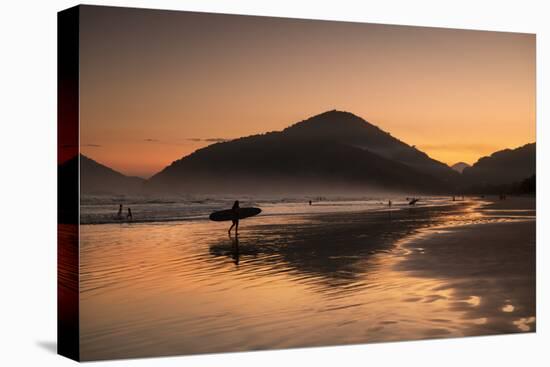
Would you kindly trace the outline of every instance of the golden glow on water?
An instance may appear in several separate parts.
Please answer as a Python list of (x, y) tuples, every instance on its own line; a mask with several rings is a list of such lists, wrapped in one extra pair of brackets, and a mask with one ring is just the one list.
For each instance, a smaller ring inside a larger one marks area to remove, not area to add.
[(504, 312), (513, 312), (514, 310), (514, 306), (512, 305), (507, 305), (502, 308), (503, 313)]
[(531, 330), (531, 328), (535, 322), (535, 317), (529, 317), (527, 318), (522, 318), (518, 320), (514, 321), (514, 323), (520, 330), (525, 332)]
[(470, 298), (466, 300), (466, 304), (467, 303), (475, 307), (475, 306), (479, 306), (481, 301), (481, 298), (477, 296), (471, 296)]
[[(460, 294), (448, 280), (416, 275), (398, 267), (409, 256), (429, 256), (424, 247), (406, 246), (409, 241), (427, 236), (426, 231), (368, 252), (361, 250), (346, 251), (344, 242), (325, 253), (323, 249), (338, 238), (314, 236), (309, 241), (319, 241), (316, 246), (293, 250), (284, 246), (300, 243), (296, 238), (305, 228), (308, 234), (324, 230), (323, 221), (307, 216), (265, 216), (249, 220), (242, 228), (237, 254), (234, 241), (227, 238), (226, 225), (207, 221), (131, 224), (88, 225), (81, 228), (81, 291), (80, 295), (82, 357), (88, 359), (248, 350), (476, 335), (490, 331), (489, 319), (471, 311), (483, 305), (484, 294)], [(466, 223), (485, 220), (477, 210), (467, 210), (459, 215), (447, 215), (445, 225), (459, 222), (459, 217)], [(514, 323), (519, 330), (528, 332), (535, 319), (525, 318)], [(437, 232), (446, 233), (442, 226)], [(349, 218), (341, 223), (347, 225)]]
[[(254, 257), (243, 256), (237, 266), (231, 258), (208, 259), (192, 232), (209, 230), (210, 224), (194, 223), (186, 225), (145, 225), (117, 228), (116, 242), (101, 241), (101, 247), (111, 247), (109, 252), (98, 248), (83, 251), (81, 307), (82, 307), (83, 353), (93, 355), (96, 345), (106, 346), (100, 340), (109, 337), (108, 348), (114, 354), (127, 352), (120, 344), (153, 344), (158, 351), (200, 352), (331, 344), (331, 342), (346, 343), (464, 335), (460, 312), (454, 312), (449, 305), (453, 300), (452, 291), (444, 287), (444, 282), (405, 276), (391, 267), (396, 258), (377, 256), (357, 266), (369, 270), (369, 277), (340, 286), (331, 286), (324, 277), (307, 276), (284, 264), (256, 264)], [(89, 226), (82, 238), (102, 237), (104, 228)], [(240, 249), (246, 252), (244, 233)], [(100, 330), (110, 330), (108, 335)], [(84, 241), (83, 248), (89, 243)]]

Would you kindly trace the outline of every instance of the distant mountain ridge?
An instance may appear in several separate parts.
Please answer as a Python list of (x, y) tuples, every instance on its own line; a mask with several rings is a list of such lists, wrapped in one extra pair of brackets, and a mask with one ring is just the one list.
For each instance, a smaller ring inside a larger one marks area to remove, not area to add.
[(80, 193), (89, 195), (94, 194), (130, 194), (137, 193), (142, 191), (145, 180), (138, 177), (127, 176), (95, 161), (84, 155), (80, 154), (61, 165), (59, 169), (60, 180), (64, 174), (78, 169), (78, 164), (80, 164)]
[(447, 181), (457, 177), (456, 173), (451, 170), (449, 166), (430, 157), (425, 153), (405, 143), (365, 120), (349, 112), (333, 110), (317, 115), (297, 123), (283, 130), (282, 133), (308, 140), (334, 140), (344, 144), (367, 150), (388, 159), (405, 164), (420, 172), (431, 175), (440, 180)]
[(264, 186), (290, 189), (302, 186), (306, 190), (320, 184), (333, 188), (377, 186), (388, 189), (399, 189), (433, 191), (447, 190), (459, 174), (444, 164), (432, 159), (424, 153), (402, 142), (361, 118), (347, 112), (332, 110), (302, 121), (280, 131), (250, 136), (208, 146), (174, 162), (149, 180), (147, 186), (152, 188), (171, 191), (203, 190), (208, 191), (238, 190), (247, 191)]
[(452, 169), (460, 173), (462, 173), (465, 168), (470, 167), (472, 166), (464, 162), (458, 162), (451, 166)]
[[(186, 193), (253, 194), (257, 192), (275, 192), (282, 194), (295, 192), (312, 193), (316, 190), (323, 193), (341, 193), (350, 190), (365, 194), (376, 189), (425, 193), (482, 192), (491, 186), (516, 184), (534, 176), (535, 166), (536, 144), (532, 143), (515, 149), (505, 149), (479, 159), (472, 167), (460, 162), (450, 167), (430, 157), (413, 146), (408, 145), (352, 113), (332, 110), (294, 124), (282, 130), (244, 137), (207, 146), (173, 162), (148, 180), (126, 176), (83, 155), (79, 156), (80, 163), (81, 193), (85, 194)], [(72, 178), (78, 167), (78, 161), (76, 157), (59, 167), (60, 178), (66, 173), (72, 172)]]
[(462, 176), (463, 185), (467, 186), (470, 185), (492, 185), (509, 184), (522, 181), (534, 175), (536, 171), (536, 143), (530, 143), (514, 149), (506, 149), (495, 152), (489, 156), (480, 158), (475, 164), (470, 167), (464, 169)]

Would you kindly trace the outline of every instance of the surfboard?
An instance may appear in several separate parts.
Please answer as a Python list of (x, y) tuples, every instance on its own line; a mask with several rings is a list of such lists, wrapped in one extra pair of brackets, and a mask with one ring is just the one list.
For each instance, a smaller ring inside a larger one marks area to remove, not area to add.
[[(227, 210), (217, 211), (210, 214), (209, 218), (213, 221), (229, 221), (234, 219), (234, 212), (230, 209)], [(239, 208), (239, 220), (243, 219), (257, 215), (261, 212), (261, 208), (249, 207)]]

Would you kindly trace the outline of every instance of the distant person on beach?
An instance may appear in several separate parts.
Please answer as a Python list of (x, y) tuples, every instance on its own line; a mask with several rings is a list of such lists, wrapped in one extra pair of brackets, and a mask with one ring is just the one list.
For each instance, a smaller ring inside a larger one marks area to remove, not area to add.
[(121, 203), (119, 206), (118, 215), (117, 213), (117, 218), (120, 219), (122, 218), (123, 205)]
[(231, 210), (232, 210), (233, 214), (232, 224), (228, 231), (229, 236), (231, 235), (231, 231), (235, 226), (235, 233), (236, 237), (238, 235), (239, 215), (239, 200), (235, 201)]
[(133, 218), (132, 213), (130, 208), (128, 208), (127, 216), (127, 220), (133, 220)]
[(390, 209), (392, 205), (392, 201), (390, 199), (388, 202), (388, 206)]
[(311, 206), (312, 205), (312, 201), (310, 199), (309, 201), (309, 205)]

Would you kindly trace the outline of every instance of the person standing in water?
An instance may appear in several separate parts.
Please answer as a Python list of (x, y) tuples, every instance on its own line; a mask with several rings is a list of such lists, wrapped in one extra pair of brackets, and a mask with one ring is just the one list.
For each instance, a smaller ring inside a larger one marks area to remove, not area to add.
[(122, 215), (123, 205), (121, 204), (120, 203), (118, 212), (117, 217), (117, 219), (122, 219)]
[(127, 219), (127, 220), (131, 220), (129, 221), (133, 220), (133, 218), (132, 213), (130, 208), (128, 208)]
[(239, 215), (239, 200), (235, 201), (231, 210), (232, 210), (232, 224), (228, 231), (229, 236), (231, 235), (231, 231), (235, 226), (235, 233), (236, 237), (238, 235)]

